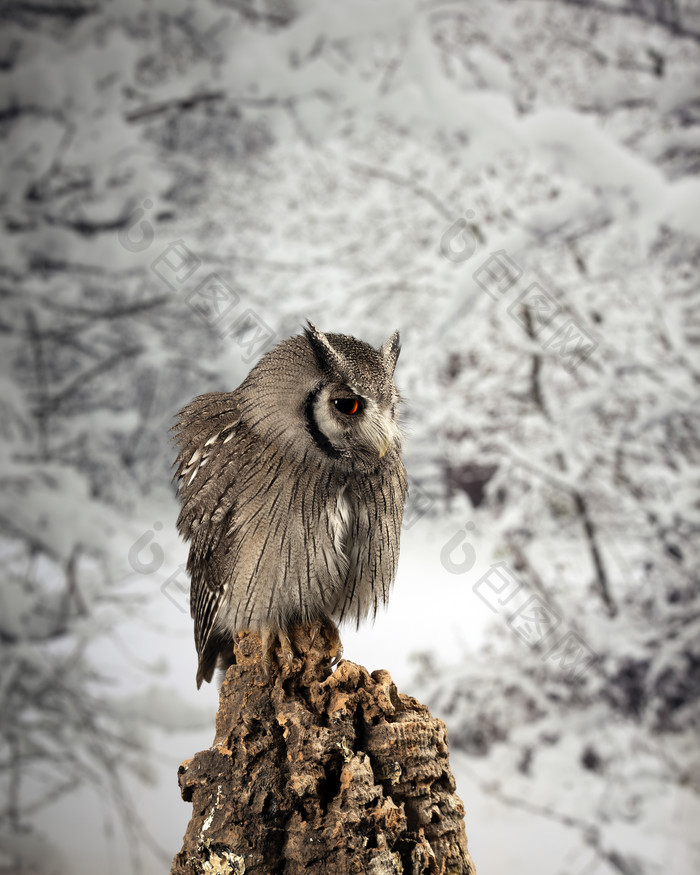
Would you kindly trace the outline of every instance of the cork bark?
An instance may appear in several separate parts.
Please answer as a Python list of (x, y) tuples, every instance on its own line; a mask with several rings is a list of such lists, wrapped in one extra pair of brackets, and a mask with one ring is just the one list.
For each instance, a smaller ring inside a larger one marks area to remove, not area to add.
[(292, 667), (274, 668), (269, 681), (261, 664), (260, 638), (247, 634), (236, 645), (237, 663), (229, 669), (221, 689), (214, 745), (179, 766), (179, 782), (183, 800), (192, 802), (193, 810), (182, 849), (174, 859), (170, 875), (243, 875), (288, 875), (322, 873), (326, 875), (398, 875), (473, 875), (475, 868), (467, 849), (463, 805), (455, 792), (455, 782), (449, 766), (446, 727), (415, 699), (399, 693), (387, 671), (372, 672), (345, 660), (332, 672), (326, 641), (321, 635), (312, 643), (304, 631), (297, 642), (300, 655)]

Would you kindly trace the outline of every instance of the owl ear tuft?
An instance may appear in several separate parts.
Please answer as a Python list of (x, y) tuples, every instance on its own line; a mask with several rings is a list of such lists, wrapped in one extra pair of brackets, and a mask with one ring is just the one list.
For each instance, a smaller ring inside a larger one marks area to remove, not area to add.
[(382, 346), (380, 350), (380, 354), (388, 374), (392, 379), (401, 348), (399, 331), (396, 331)]
[(318, 359), (320, 364), (330, 368), (338, 375), (346, 379), (352, 373), (352, 369), (345, 356), (333, 347), (326, 335), (309, 320), (307, 320), (308, 327), (304, 329), (306, 335)]

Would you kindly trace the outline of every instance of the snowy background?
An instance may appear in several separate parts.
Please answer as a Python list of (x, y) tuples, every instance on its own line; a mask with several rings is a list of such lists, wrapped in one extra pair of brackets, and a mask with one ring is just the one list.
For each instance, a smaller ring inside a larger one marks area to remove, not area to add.
[(405, 455), (411, 486), (397, 582), (389, 610), (371, 627), (344, 633), (346, 658), (390, 671), (402, 690), (423, 699), (447, 724), (471, 850), (480, 874), (563, 875), (690, 875), (700, 871), (700, 483), (700, 298), (700, 4), (695, 0), (444, 0), (198, 0), (6, 0), (0, 7), (1, 238), (0, 243), (0, 542), (4, 571), (0, 596), (0, 872), (48, 875), (167, 871), (191, 813), (176, 788), (177, 764), (212, 742), (217, 690), (194, 690), (195, 656), (187, 604), (186, 549), (176, 536), (168, 434), (174, 413), (197, 393), (234, 388), (269, 345), (299, 330), (307, 316), (325, 330), (351, 333), (378, 345), (398, 327), (404, 347), (395, 377), (405, 399)]

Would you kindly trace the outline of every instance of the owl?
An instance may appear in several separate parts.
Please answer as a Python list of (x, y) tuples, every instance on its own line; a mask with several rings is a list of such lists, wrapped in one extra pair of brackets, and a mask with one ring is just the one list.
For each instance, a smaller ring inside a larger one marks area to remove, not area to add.
[(400, 350), (398, 331), (379, 350), (349, 335), (324, 333), (309, 322), (303, 333), (287, 339), (265, 354), (235, 391), (202, 394), (179, 412), (174, 430), (179, 451), (175, 465), (181, 509), (177, 523), (179, 532), (190, 544), (187, 568), (191, 578), (191, 608), (198, 659), (197, 686), (233, 662), (233, 639), (244, 630), (260, 634), (268, 677), (276, 648), (291, 666), (294, 654), (294, 629), (304, 624), (328, 637), (334, 664), (343, 654), (337, 624), (347, 619), (358, 623), (386, 602), (396, 569), (407, 480), (402, 458), (398, 412), (400, 399), (392, 379)]

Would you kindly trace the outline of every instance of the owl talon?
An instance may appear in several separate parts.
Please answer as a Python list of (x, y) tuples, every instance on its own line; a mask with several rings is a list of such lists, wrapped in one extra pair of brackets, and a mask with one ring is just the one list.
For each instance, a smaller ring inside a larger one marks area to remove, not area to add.
[(265, 630), (261, 633), (262, 651), (262, 663), (268, 682), (272, 678), (272, 666), (273, 662), (277, 662), (276, 655), (277, 646), (279, 645), (282, 666), (286, 665), (290, 672), (293, 666), (293, 662), (296, 654), (289, 637), (286, 633), (281, 631), (275, 632), (269, 630)]
[(331, 648), (330, 652), (332, 657), (330, 665), (333, 667), (337, 666), (342, 659), (343, 651), (342, 645), (339, 640), (336, 647)]
[(310, 636), (309, 647), (313, 647), (313, 645), (321, 632), (329, 643), (329, 651), (332, 658), (331, 666), (336, 666), (342, 657), (343, 649), (338, 628), (334, 622), (327, 618), (313, 621), (308, 625)]
[(281, 632), (277, 635), (280, 645), (282, 658), (286, 663), (289, 669), (291, 670), (295, 653), (294, 649), (288, 636), (285, 632)]
[(269, 654), (264, 654), (262, 660), (262, 664), (264, 673), (267, 681), (271, 681), (272, 675), (271, 666), (272, 668), (272, 660)]
[(332, 620), (326, 619), (322, 625), (322, 631), (329, 644), (329, 651), (332, 658), (330, 663), (333, 668), (341, 661), (343, 653), (343, 648), (338, 627)]

